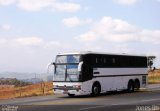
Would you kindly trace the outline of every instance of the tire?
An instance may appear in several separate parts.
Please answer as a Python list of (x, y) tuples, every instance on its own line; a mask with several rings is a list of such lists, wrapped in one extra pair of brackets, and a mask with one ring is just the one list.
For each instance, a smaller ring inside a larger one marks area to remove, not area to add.
[(135, 85), (135, 90), (137, 90), (137, 92), (140, 88), (140, 83), (138, 79), (135, 80), (135, 84), (134, 87)]
[(134, 83), (131, 79), (128, 83), (128, 89), (127, 90), (129, 93), (134, 92)]
[(92, 95), (94, 96), (98, 96), (99, 95), (101, 91), (101, 87), (99, 83), (97, 83), (93, 85), (92, 88)]
[(74, 94), (68, 94), (69, 97), (74, 97), (76, 95)]

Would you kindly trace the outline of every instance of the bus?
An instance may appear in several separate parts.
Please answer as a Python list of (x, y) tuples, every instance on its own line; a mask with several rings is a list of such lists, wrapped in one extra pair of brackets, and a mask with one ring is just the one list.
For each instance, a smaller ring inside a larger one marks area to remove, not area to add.
[(109, 91), (117, 91), (126, 90), (129, 92), (133, 92), (142, 88), (146, 87), (147, 83), (148, 67), (148, 63), (149, 57), (145, 56), (134, 55), (120, 54), (115, 54), (91, 52), (81, 52), (77, 53), (67, 53), (59, 54), (56, 56), (56, 60), (51, 64), (54, 66), (53, 87), (54, 93), (68, 94), (69, 96), (80, 95), (86, 95), (90, 94), (96, 96), (100, 94), (101, 93), (105, 93)]

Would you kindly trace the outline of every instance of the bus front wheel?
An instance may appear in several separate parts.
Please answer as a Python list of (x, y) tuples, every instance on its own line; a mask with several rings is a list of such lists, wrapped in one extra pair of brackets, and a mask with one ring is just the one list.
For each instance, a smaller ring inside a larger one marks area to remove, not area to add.
[(74, 97), (76, 95), (74, 94), (68, 94), (69, 97)]
[(101, 91), (101, 87), (99, 83), (95, 83), (92, 88), (92, 95), (94, 96), (98, 96), (99, 95)]

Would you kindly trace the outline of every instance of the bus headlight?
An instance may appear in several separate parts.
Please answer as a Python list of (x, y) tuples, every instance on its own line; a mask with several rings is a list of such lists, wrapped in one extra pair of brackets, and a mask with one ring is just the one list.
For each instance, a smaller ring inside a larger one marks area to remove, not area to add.
[(75, 90), (80, 90), (81, 89), (81, 85), (73, 85), (73, 88), (77, 89)]

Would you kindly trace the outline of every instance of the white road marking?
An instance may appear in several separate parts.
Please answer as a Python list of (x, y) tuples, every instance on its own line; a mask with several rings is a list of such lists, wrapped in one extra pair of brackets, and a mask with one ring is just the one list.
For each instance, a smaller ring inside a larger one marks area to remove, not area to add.
[(107, 106), (95, 106), (93, 107), (89, 107), (80, 109), (79, 111), (81, 111), (91, 109), (102, 108)]

